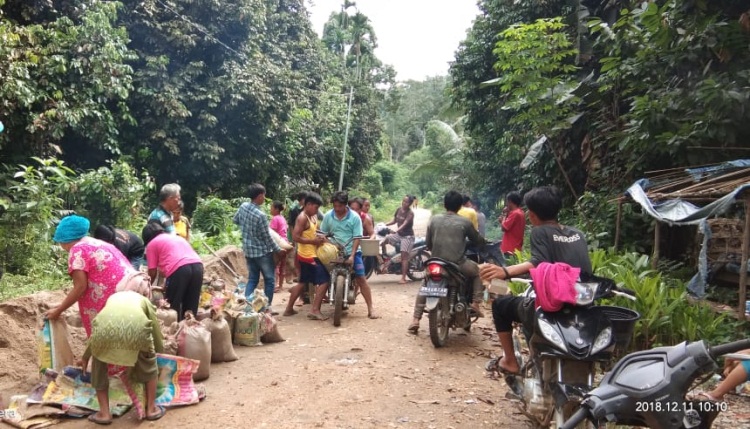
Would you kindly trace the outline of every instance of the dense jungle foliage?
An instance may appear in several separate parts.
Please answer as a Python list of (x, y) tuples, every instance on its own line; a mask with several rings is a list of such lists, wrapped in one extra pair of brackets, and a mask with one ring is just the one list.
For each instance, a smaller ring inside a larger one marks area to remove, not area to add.
[[(326, 197), (337, 188), (344, 142), (347, 147), (343, 188), (371, 198), (378, 217), (387, 218), (405, 193), (417, 195), (423, 207), (439, 207), (444, 192), (454, 188), (474, 196), (492, 221), (506, 192), (554, 183), (566, 193), (565, 221), (584, 228), (594, 248), (613, 245), (616, 205), (611, 202), (646, 171), (746, 158), (750, 136), (750, 7), (743, 0), (543, 0), (478, 0), (480, 12), (457, 49), (448, 76), (433, 76), (421, 81), (398, 81), (395, 69), (376, 58), (377, 28), (348, 0), (331, 14), (320, 38), (313, 30), (304, 0), (240, 0), (232, 2), (195, 0), (0, 0), (0, 164), (0, 265), (13, 285), (38, 277), (34, 288), (44, 288), (50, 276), (64, 276), (64, 257), (49, 239), (56, 220), (72, 209), (93, 219), (137, 230), (156, 201), (156, 192), (163, 183), (181, 183), (188, 213), (196, 219), (195, 243), (217, 245), (237, 239), (236, 229), (227, 218), (251, 182), (265, 183), (271, 198), (288, 201), (294, 191), (314, 188)], [(650, 223), (636, 207), (625, 204), (620, 245), (628, 251), (648, 252), (651, 240)], [(351, 127), (346, 129), (349, 103)]]

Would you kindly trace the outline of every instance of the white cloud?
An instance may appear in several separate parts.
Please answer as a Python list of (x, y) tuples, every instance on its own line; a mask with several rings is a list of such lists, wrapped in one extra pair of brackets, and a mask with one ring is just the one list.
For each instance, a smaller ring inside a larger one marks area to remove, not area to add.
[[(378, 47), (374, 53), (385, 63), (393, 65), (396, 69), (398, 80), (422, 80), (427, 76), (446, 75), (448, 71), (448, 63), (454, 59), (455, 52), (479, 11), (476, 5), (476, 0), (357, 0), (356, 5), (360, 12), (369, 17), (378, 40)], [(340, 10), (343, 0), (307, 0), (306, 2), (315, 31), (320, 34), (331, 13)]]

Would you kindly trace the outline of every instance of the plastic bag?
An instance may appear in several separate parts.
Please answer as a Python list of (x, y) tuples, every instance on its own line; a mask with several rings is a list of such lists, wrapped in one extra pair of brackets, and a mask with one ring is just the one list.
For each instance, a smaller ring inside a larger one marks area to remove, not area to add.
[(196, 320), (191, 312), (186, 312), (184, 320), (179, 323), (179, 328), (176, 336), (178, 345), (178, 355), (191, 359), (200, 361), (200, 365), (194, 376), (194, 380), (197, 381), (208, 378), (210, 374), (211, 352), (211, 334), (201, 323)]
[(262, 343), (274, 343), (281, 342), (285, 341), (281, 335), (278, 330), (278, 325), (276, 320), (271, 314), (267, 313), (260, 313), (260, 325), (261, 325), (260, 329), (261, 335), (260, 339)]
[(232, 344), (232, 333), (229, 324), (224, 318), (219, 308), (213, 308), (211, 311), (211, 317), (202, 322), (204, 326), (208, 329), (211, 334), (211, 362), (227, 362), (234, 361), (238, 359)]
[(44, 319), (40, 328), (37, 333), (37, 341), (40, 373), (46, 369), (51, 368), (60, 373), (65, 366), (70, 366), (74, 365), (74, 356), (69, 343), (67, 325), (63, 318), (59, 318), (55, 320)]

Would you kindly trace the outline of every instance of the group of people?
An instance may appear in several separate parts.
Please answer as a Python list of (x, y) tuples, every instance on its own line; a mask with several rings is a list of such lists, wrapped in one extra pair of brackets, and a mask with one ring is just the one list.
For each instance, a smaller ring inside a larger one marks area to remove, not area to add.
[[(182, 320), (188, 310), (197, 313), (203, 277), (203, 266), (200, 258), (187, 241), (189, 234), (189, 223), (181, 217), (182, 205), (179, 185), (171, 184), (163, 186), (159, 196), (160, 206), (152, 212), (140, 238), (134, 233), (107, 225), (100, 225), (95, 228), (93, 237), (89, 236), (90, 220), (80, 215), (65, 216), (57, 226), (53, 238), (68, 254), (68, 272), (73, 282), (73, 287), (60, 304), (44, 313), (47, 319), (58, 319), (65, 310), (77, 303), (82, 323), (88, 339), (86, 352), (82, 363), (84, 368), (91, 359), (92, 381), (101, 410), (88, 418), (93, 422), (106, 425), (112, 422), (108, 404), (108, 376), (119, 367), (127, 367), (132, 379), (146, 384), (146, 420), (157, 420), (165, 414), (164, 408), (155, 406), (156, 379), (158, 374), (155, 354), (163, 350), (162, 335), (155, 315), (156, 311), (150, 300), (153, 284), (159, 271), (166, 277), (164, 295), (170, 306), (177, 311), (178, 319)], [(147, 263), (147, 274), (140, 271), (145, 256)]]
[[(274, 231), (283, 237), (288, 230), (288, 223), (294, 225), (289, 237), (296, 248), (296, 262), (299, 268), (298, 282), (291, 290), (291, 295), (284, 313), (287, 317), (297, 313), (293, 305), (309, 283), (315, 285), (315, 295), (308, 318), (322, 321), (328, 317), (320, 311), (330, 280), (330, 276), (324, 264), (318, 258), (316, 248), (328, 240), (325, 235), (331, 235), (336, 242), (343, 245), (348, 262), (353, 268), (356, 286), (367, 304), (369, 318), (374, 319), (380, 317), (375, 313), (370, 289), (366, 280), (363, 259), (359, 248), (360, 238), (366, 234), (363, 225), (372, 230), (372, 218), (362, 208), (366, 202), (356, 198), (351, 200), (346, 192), (336, 192), (331, 199), (333, 209), (324, 215), (319, 212), (324, 200), (315, 192), (305, 192), (297, 195), (297, 206), (290, 209), (290, 218), (287, 224), (281, 215), (282, 205), (274, 203), (272, 210), (273, 217), (270, 222), (261, 208), (266, 198), (266, 188), (260, 184), (252, 184), (247, 191), (251, 201), (242, 204), (234, 217), (234, 221), (241, 230), (243, 250), (248, 268), (248, 281), (244, 292), (248, 297), (255, 291), (262, 275), (264, 283), (264, 291), (268, 298), (270, 307), (273, 301), (274, 292), (281, 289), (276, 280), (278, 265), (283, 264), (284, 252), (280, 245), (271, 237), (271, 224), (275, 225)], [(280, 261), (274, 262), (274, 255), (283, 255), (275, 259)], [(353, 209), (349, 205), (356, 206), (358, 210)]]
[[(581, 269), (582, 274), (593, 274), (586, 239), (582, 232), (572, 227), (560, 224), (557, 217), (562, 205), (562, 198), (557, 188), (547, 186), (531, 189), (523, 199), (527, 208), (529, 220), (533, 226), (530, 239), (531, 260), (506, 267), (486, 264), (481, 267), (465, 257), (466, 244), (478, 246), (484, 243), (475, 220), (477, 216), (470, 199), (455, 191), (448, 192), (444, 197), (445, 214), (433, 215), (427, 229), (427, 247), (434, 256), (457, 264), (472, 286), (473, 295), (472, 306), (475, 312), (481, 315), (478, 305), (482, 298), (483, 290), (482, 281), (488, 283), (493, 279), (504, 279), (524, 274), (542, 262), (562, 262)], [(512, 322), (533, 323), (534, 311), (534, 299), (502, 295), (494, 300), (492, 306), (493, 319), (504, 356), (492, 362), (493, 369), (509, 373), (517, 373), (520, 369), (515, 357), (512, 336)], [(506, 196), (506, 208), (498, 220), (505, 233), (501, 245), (501, 250), (508, 255), (522, 247), (525, 224), (525, 216), (521, 207), (521, 196), (516, 192), (512, 192)], [(408, 328), (408, 332), (417, 333), (425, 302), (423, 297), (417, 296), (412, 321)]]

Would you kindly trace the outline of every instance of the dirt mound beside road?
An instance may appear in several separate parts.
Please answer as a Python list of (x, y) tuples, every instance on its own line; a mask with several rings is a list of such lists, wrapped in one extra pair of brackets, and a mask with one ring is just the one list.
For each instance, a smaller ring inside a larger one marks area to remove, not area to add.
[[(65, 291), (44, 291), (38, 293), (13, 299), (0, 304), (0, 357), (0, 391), (5, 396), (9, 397), (13, 394), (25, 393), (39, 380), (38, 358), (36, 338), (36, 333), (41, 323), (44, 312), (48, 309), (62, 301), (65, 295)], [(68, 323), (69, 340), (74, 353), (77, 357), (82, 356), (85, 339), (85, 333), (80, 322), (77, 305), (74, 305), (62, 315)]]

